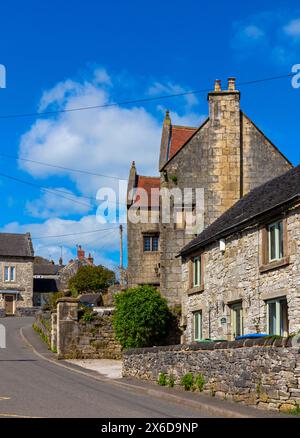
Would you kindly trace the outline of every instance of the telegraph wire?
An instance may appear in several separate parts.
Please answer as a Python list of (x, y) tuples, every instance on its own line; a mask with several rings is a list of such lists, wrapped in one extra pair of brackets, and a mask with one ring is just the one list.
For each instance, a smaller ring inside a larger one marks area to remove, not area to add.
[[(65, 109), (61, 109), (48, 111), (25, 113), (0, 115), (0, 119), (9, 119), (31, 117), (39, 117), (64, 113), (80, 111), (89, 110), (108, 108), (117, 106), (128, 105), (139, 103), (143, 103), (179, 97), (183, 97), (189, 95), (198, 94), (212, 91), (209, 87), (204, 89), (193, 90), (179, 93), (168, 94), (159, 96), (157, 96), (140, 98), (115, 102), (99, 105), (78, 107)], [(293, 72), (288, 74), (274, 76), (253, 80), (246, 81), (237, 83), (236, 86), (241, 86), (253, 84), (286, 78), (294, 76)]]

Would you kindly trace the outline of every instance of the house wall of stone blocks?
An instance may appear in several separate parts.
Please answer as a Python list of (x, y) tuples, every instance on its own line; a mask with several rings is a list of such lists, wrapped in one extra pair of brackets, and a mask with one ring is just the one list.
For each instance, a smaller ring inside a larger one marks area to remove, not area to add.
[[(220, 252), (219, 241), (214, 242), (204, 249), (202, 258), (203, 264), (203, 290), (195, 293), (190, 293), (189, 266), (190, 261), (184, 261), (182, 268), (182, 275), (185, 292), (183, 299), (183, 315), (186, 325), (184, 341), (191, 342), (193, 338), (193, 312), (200, 310), (202, 311), (203, 338), (231, 339), (231, 319), (230, 305), (238, 301), (242, 301), (244, 330), (245, 333), (254, 333), (258, 330), (255, 324), (258, 317), (259, 323), (258, 331), (267, 333), (266, 308), (266, 300), (283, 297), (287, 298), (289, 333), (297, 333), (300, 329), (300, 205), (288, 211), (286, 215), (287, 227), (287, 258), (286, 263), (279, 267), (261, 272), (262, 260), (262, 226), (258, 225), (250, 227), (225, 239), (226, 247), (224, 252)], [(221, 324), (222, 319), (227, 322)]]
[[(33, 304), (33, 261), (25, 257), (4, 257), (0, 256), (0, 291), (7, 291), (7, 295), (12, 291), (17, 291), (15, 304), (15, 311), (25, 312), (26, 308), (32, 308)], [(15, 266), (15, 281), (9, 282), (4, 281), (4, 266)], [(0, 315), (5, 316), (5, 303), (3, 292), (0, 296)]]
[[(235, 90), (234, 81), (230, 80), (228, 90), (221, 90), (219, 86), (208, 94), (208, 108), (209, 116), (194, 132), (185, 144), (168, 160), (167, 153), (172, 133), (172, 124), (168, 114), (163, 124), (159, 166), (161, 188), (193, 188), (200, 188), (204, 190), (204, 228), (209, 225), (244, 195), (257, 186), (289, 170), (292, 165), (253, 122), (240, 110), (240, 92)], [(144, 254), (142, 248), (144, 225), (128, 223), (128, 285), (133, 286), (139, 283), (154, 283), (158, 285), (163, 296), (167, 298), (170, 305), (180, 305), (184, 291), (181, 274), (182, 269), (181, 260), (177, 256), (180, 251), (194, 236), (181, 229), (176, 229), (171, 218), (171, 223), (161, 223), (154, 231), (159, 231), (160, 241), (159, 254)], [(133, 184), (135, 175), (131, 171), (128, 185), (129, 189)], [(155, 273), (155, 267), (159, 262), (160, 268), (159, 277)]]

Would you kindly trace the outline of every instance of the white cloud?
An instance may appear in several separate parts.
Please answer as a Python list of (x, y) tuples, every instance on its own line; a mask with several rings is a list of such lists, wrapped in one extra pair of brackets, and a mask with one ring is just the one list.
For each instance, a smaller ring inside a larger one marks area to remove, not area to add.
[[(168, 82), (164, 84), (160, 82), (155, 82), (148, 90), (148, 94), (152, 96), (160, 96), (178, 94), (189, 92), (192, 90), (183, 87), (177, 84), (171, 83), (173, 82)], [(185, 101), (186, 110), (187, 110), (194, 106), (198, 104), (198, 100), (196, 96), (193, 94), (188, 94), (183, 96), (183, 97)]]
[[(141, 171), (148, 174), (156, 174), (161, 132), (161, 127), (155, 118), (142, 107), (127, 108), (117, 106), (113, 107), (83, 111), (62, 113), (53, 119), (38, 119), (22, 137), (20, 147), (20, 157), (71, 168), (80, 168), (91, 172), (116, 176), (127, 179), (131, 161), (136, 160)], [(57, 85), (43, 94), (40, 106), (44, 109), (55, 107), (66, 109), (86, 106), (103, 105), (109, 103), (109, 96), (105, 90), (92, 82), (80, 83), (68, 80)], [(46, 177), (52, 175), (67, 175), (74, 182), (81, 193), (95, 194), (96, 190), (102, 185), (112, 185), (112, 180), (95, 177), (33, 164), (28, 162), (20, 161), (19, 166), (35, 177)]]
[(242, 30), (242, 34), (243, 34), (245, 38), (253, 39), (254, 40), (258, 40), (263, 37), (264, 37), (265, 33), (262, 29), (255, 25), (251, 24), (246, 26)]
[[(193, 112), (185, 113), (181, 115), (179, 114), (175, 111), (170, 111), (170, 115), (172, 123), (175, 125), (185, 126), (198, 127), (203, 123), (207, 116)], [(159, 105), (158, 107), (157, 105), (157, 110), (161, 112), (163, 114), (165, 114), (167, 108), (161, 105)]]
[(263, 11), (239, 21), (233, 23), (233, 36), (231, 44), (236, 54), (239, 58), (246, 59), (252, 58), (259, 62), (267, 62), (271, 61), (276, 64), (280, 64), (288, 66), (297, 61), (298, 55), (295, 45), (298, 41), (300, 34), (300, 18), (292, 19), (285, 10), (273, 9), (275, 10)]
[(300, 35), (300, 18), (298, 18), (290, 21), (287, 25), (283, 27), (284, 32), (288, 35), (295, 37), (299, 37)]
[(77, 196), (70, 190), (56, 186), (55, 190), (59, 191), (59, 193), (45, 191), (41, 197), (32, 201), (27, 201), (25, 206), (26, 212), (33, 217), (46, 219), (47, 218), (60, 216), (61, 217), (67, 217), (74, 214), (85, 214), (92, 209), (92, 200), (90, 200), (81, 196)]

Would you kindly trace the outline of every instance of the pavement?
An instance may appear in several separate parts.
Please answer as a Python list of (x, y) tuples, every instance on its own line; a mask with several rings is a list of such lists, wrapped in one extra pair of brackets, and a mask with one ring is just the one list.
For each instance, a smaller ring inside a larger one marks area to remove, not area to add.
[(69, 363), (86, 369), (95, 371), (100, 374), (111, 379), (122, 379), (122, 360), (102, 359), (71, 359), (65, 361)]
[(206, 395), (186, 392), (173, 388), (162, 388), (155, 384), (131, 379), (112, 378), (111, 373), (101, 374), (96, 370), (84, 368), (76, 363), (57, 359), (56, 355), (48, 350), (46, 346), (32, 328), (33, 318), (20, 318), (15, 317), (1, 319), (1, 323), (6, 327), (7, 337), (7, 349), (0, 349), (0, 418), (31, 418), (35, 417), (58, 418), (227, 418), (249, 418), (282, 417), (283, 415), (259, 410), (236, 403), (220, 400)]

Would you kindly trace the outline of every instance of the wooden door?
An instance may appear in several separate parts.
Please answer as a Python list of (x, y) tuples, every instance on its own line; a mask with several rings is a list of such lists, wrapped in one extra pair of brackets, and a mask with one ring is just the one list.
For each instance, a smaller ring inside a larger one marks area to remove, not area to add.
[(13, 315), (14, 313), (14, 296), (12, 295), (5, 295), (5, 311), (6, 315)]

